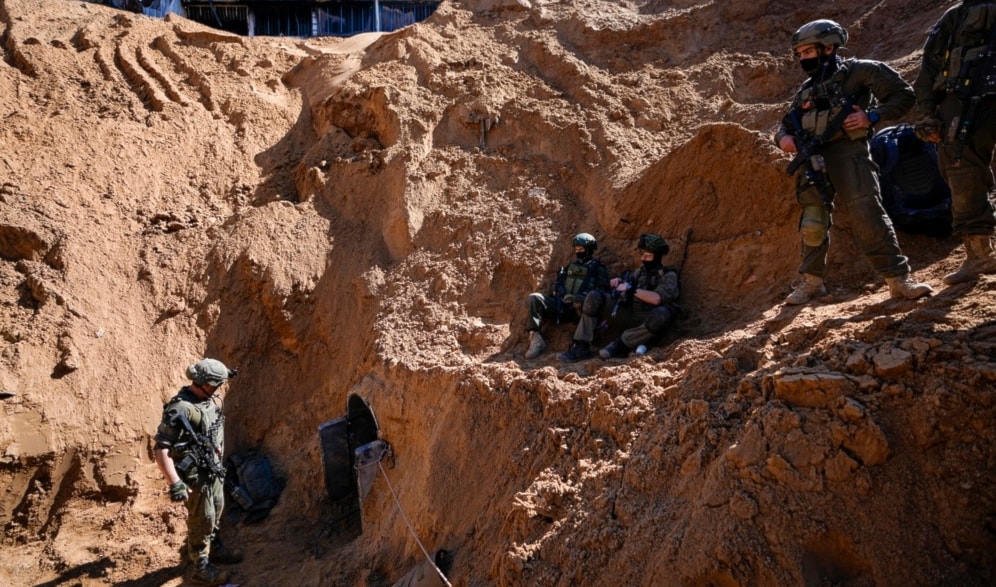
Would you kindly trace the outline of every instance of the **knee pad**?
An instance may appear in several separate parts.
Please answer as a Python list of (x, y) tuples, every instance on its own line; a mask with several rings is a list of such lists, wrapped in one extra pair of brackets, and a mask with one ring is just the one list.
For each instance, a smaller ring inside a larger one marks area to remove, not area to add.
[(657, 307), (652, 310), (650, 315), (646, 321), (645, 325), (648, 331), (656, 336), (664, 333), (671, 322), (673, 318), (673, 313), (668, 307)]
[(582, 304), (581, 310), (583, 314), (590, 316), (598, 316), (600, 313), (604, 305), (604, 294), (598, 290), (593, 290), (586, 295)]
[(807, 205), (803, 209), (800, 221), (800, 230), (804, 244), (811, 247), (816, 247), (821, 245), (824, 241), (827, 235), (830, 221), (830, 216), (824, 205)]

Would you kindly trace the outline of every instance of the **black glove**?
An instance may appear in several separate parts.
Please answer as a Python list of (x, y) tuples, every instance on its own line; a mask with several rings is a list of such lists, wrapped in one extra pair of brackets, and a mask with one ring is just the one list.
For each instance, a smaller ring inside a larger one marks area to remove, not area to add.
[(179, 502), (186, 501), (189, 496), (189, 489), (181, 479), (169, 487), (170, 499), (175, 502)]

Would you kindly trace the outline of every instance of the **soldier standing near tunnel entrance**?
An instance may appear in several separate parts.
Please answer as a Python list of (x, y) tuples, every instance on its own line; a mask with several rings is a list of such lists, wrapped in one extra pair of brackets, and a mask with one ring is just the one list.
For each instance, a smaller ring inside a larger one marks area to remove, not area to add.
[[(803, 209), (800, 222), (803, 261), (798, 269), (803, 278), (786, 299), (787, 304), (802, 304), (825, 293), (824, 276), (830, 241), (831, 210), (845, 214), (850, 219), (850, 231), (857, 245), (879, 274), (885, 278), (893, 298), (915, 299), (932, 293), (932, 288), (911, 278), (907, 258), (902, 254), (893, 226), (883, 207), (868, 140), (876, 124), (883, 120), (900, 118), (910, 110), (915, 101), (912, 89), (893, 69), (878, 61), (840, 58), (837, 50), (845, 45), (848, 35), (844, 28), (832, 20), (817, 20), (806, 24), (794, 33), (791, 43), (794, 55), (809, 78), (800, 87), (775, 137), (776, 144), (785, 152), (795, 154), (802, 165), (796, 175), (798, 200)], [(799, 153), (815, 142), (819, 143), (819, 153)]]
[(169, 494), (173, 501), (184, 502), (188, 510), (186, 554), (194, 565), (190, 581), (202, 585), (222, 585), (229, 581), (229, 573), (214, 566), (212, 562), (224, 564), (242, 562), (242, 553), (226, 548), (218, 538), (217, 533), (224, 504), (222, 459), (224, 448), (224, 416), (216, 391), (235, 373), (218, 360), (207, 358), (187, 368), (186, 374), (193, 384), (184, 387), (163, 407), (163, 415), (155, 437), (154, 457), (159, 469), (169, 485)]
[(950, 285), (972, 281), (982, 274), (996, 274), (996, 259), (992, 239), (996, 230), (996, 215), (990, 196), (994, 183), (992, 164), (996, 135), (996, 38), (993, 31), (996, 20), (996, 2), (980, 0), (966, 0), (946, 11), (931, 30), (924, 47), (921, 69), (913, 85), (921, 117), (916, 133), (922, 140), (937, 143), (940, 167), (952, 194), (952, 230), (963, 240), (966, 256), (961, 266), (943, 278), (943, 282)]

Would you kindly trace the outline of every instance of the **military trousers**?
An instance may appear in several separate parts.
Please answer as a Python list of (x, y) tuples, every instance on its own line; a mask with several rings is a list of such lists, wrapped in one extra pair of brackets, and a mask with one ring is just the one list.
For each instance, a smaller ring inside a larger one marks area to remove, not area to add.
[[(892, 277), (904, 275), (910, 272), (907, 258), (902, 254), (894, 228), (882, 204), (877, 174), (877, 167), (871, 159), (867, 140), (852, 141), (844, 139), (825, 144), (823, 151), (827, 175), (836, 192), (833, 202), (833, 218), (842, 218), (857, 246), (879, 274), (884, 277)], [(825, 273), (827, 256), (831, 239), (829, 231), (819, 246), (812, 246), (802, 243), (803, 260), (798, 272), (822, 277)]]
[(996, 216), (990, 194), (994, 184), (994, 176), (991, 168), (996, 140), (996, 96), (985, 97), (979, 106), (963, 146), (959, 146), (955, 140), (959, 122), (963, 114), (962, 101), (955, 95), (949, 94), (941, 104), (938, 113), (943, 123), (942, 134), (944, 141), (938, 148), (938, 159), (941, 172), (950, 189), (952, 197), (952, 228), (954, 233), (961, 236), (976, 235), (993, 235), (996, 224)]
[(554, 297), (539, 293), (531, 293), (527, 301), (528, 310), (527, 331), (539, 331), (544, 321), (554, 321), (560, 323), (578, 323), (579, 317), (572, 303), (561, 302), (559, 313), (557, 306), (557, 301)]
[(664, 332), (674, 319), (675, 315), (671, 308), (664, 306), (651, 307), (635, 302), (629, 305), (617, 304), (608, 295), (600, 292), (591, 292), (586, 299), (586, 306), (593, 295), (601, 296), (601, 303), (597, 313), (584, 312), (579, 323), (575, 339), (591, 342), (602, 320), (608, 320), (612, 325), (622, 329), (621, 340), (632, 350), (642, 344), (646, 344)]
[(610, 296), (608, 293), (598, 290), (591, 290), (585, 297), (581, 307), (581, 314), (572, 340), (592, 343), (597, 335), (599, 327), (609, 306)]
[(190, 485), (190, 494), (186, 502), (188, 512), (187, 527), (187, 553), (190, 560), (195, 563), (208, 561), (211, 544), (219, 527), (224, 506), (224, 498), (223, 483), (221, 479), (211, 479)]

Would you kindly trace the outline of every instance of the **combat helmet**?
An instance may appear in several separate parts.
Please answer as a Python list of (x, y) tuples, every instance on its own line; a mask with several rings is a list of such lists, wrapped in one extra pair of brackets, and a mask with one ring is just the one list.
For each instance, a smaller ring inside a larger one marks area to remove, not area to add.
[(188, 367), (186, 371), (187, 377), (197, 385), (210, 385), (216, 387), (221, 386), (228, 378), (232, 376), (232, 372), (221, 362), (215, 359), (205, 358), (195, 364)]
[(644, 233), (640, 235), (636, 249), (653, 253), (655, 261), (660, 261), (661, 258), (669, 252), (669, 247), (664, 239), (658, 235), (650, 233)]
[(573, 237), (572, 242), (573, 246), (582, 246), (585, 248), (587, 257), (588, 256), (592, 255), (597, 248), (597, 242), (594, 236), (588, 233), (579, 233)]
[(791, 44), (793, 49), (806, 45), (812, 44), (826, 46), (834, 46), (843, 47), (848, 39), (848, 33), (841, 25), (832, 20), (820, 19), (805, 24), (792, 35)]

